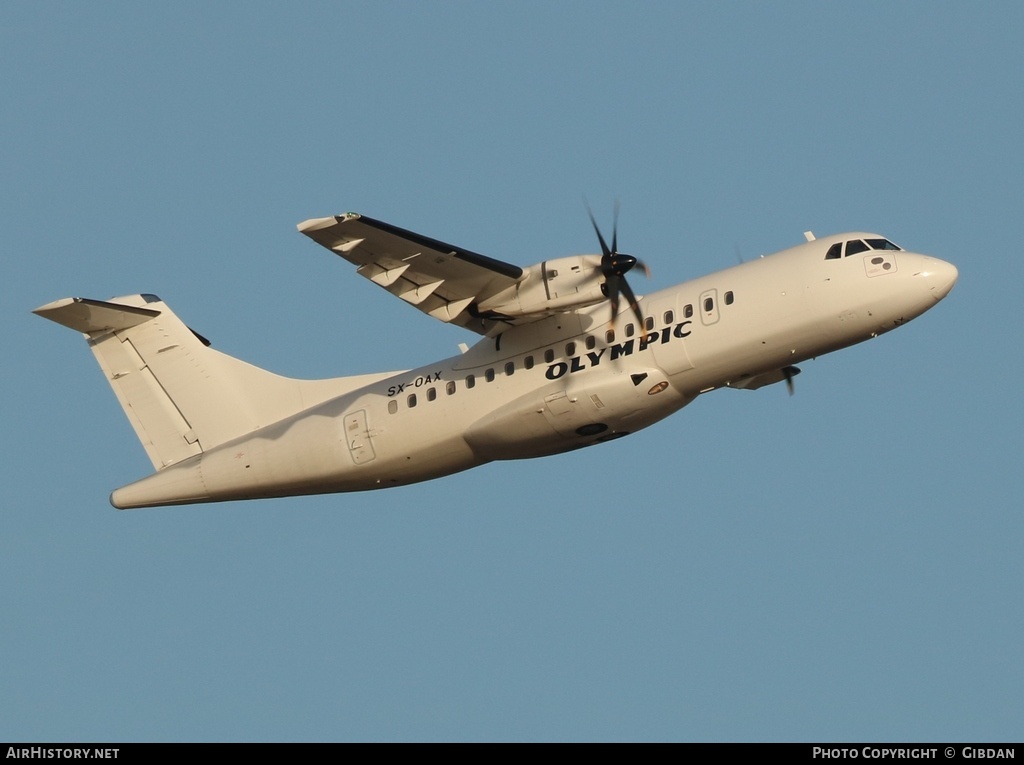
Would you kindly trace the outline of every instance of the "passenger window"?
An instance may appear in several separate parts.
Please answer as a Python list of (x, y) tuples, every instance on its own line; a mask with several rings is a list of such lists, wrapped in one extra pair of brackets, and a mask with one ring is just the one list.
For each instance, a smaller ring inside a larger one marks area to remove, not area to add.
[(714, 310), (714, 302), (712, 297), (706, 297), (703, 304), (705, 312), (710, 313)]
[(665, 324), (672, 324), (674, 320), (674, 315), (673, 311), (669, 310), (664, 313), (663, 319)]
[(398, 409), (398, 401), (394, 399), (390, 399), (388, 403), (388, 412), (391, 414), (395, 414)]
[(606, 343), (613, 343), (615, 340), (615, 333), (613, 329), (606, 330)]
[(566, 356), (569, 357), (575, 355), (576, 348), (576, 344), (574, 342), (570, 342), (566, 344), (565, 349)]
[(527, 355), (524, 360), (524, 368), (528, 370), (533, 368), (534, 364), (534, 359), (532, 355)]
[(726, 305), (732, 305), (734, 301), (734, 295), (732, 291), (727, 291), (724, 295), (724, 301)]
[(596, 345), (596, 338), (592, 336), (587, 336), (585, 340), (585, 346), (588, 350), (593, 349)]
[(839, 242), (832, 245), (829, 249), (826, 254), (825, 259), (840, 259), (842, 256), (842, 244), (843, 243)]
[(687, 304), (684, 309), (684, 317), (688, 319), (693, 316), (693, 308), (692, 304)]
[(845, 255), (847, 257), (869, 250), (868, 246), (863, 242), (859, 240), (852, 240), (846, 243), (846, 250)]
[(644, 327), (645, 331), (651, 331), (654, 327), (654, 320), (653, 316), (647, 316), (644, 321)]
[(515, 368), (514, 362), (511, 361), (506, 363), (505, 368), (505, 372), (508, 377), (514, 374)]
[(625, 333), (626, 337), (632, 337), (634, 334), (634, 326), (632, 323), (628, 323), (625, 328)]
[(417, 398), (416, 394), (409, 394), (407, 401), (408, 406), (411, 408), (415, 407), (417, 403)]
[(446, 383), (446, 391), (447, 395), (453, 395), (456, 391), (456, 384), (453, 380)]
[(490, 368), (485, 371), (485, 378), (487, 382), (493, 382), (495, 378), (495, 372), (493, 368)]
[(428, 401), (432, 401), (436, 400), (436, 390), (433, 386), (427, 390), (426, 397)]
[(465, 381), (467, 389), (472, 389), (475, 385), (475, 376), (471, 374), (466, 376)]
[(544, 356), (545, 362), (550, 363), (554, 361), (554, 349), (545, 349)]

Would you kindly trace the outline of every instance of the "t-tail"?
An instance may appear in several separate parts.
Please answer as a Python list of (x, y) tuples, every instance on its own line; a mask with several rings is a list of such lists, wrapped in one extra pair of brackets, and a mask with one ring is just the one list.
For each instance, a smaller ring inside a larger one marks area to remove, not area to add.
[(81, 298), (64, 298), (35, 309), (36, 314), (83, 333), (157, 473), (112, 493), (110, 502), (120, 508), (210, 500), (202, 485), (202, 471), (197, 469), (201, 455), (359, 387), (368, 378), (355, 377), (320, 380), (299, 380), (279, 376), (211, 348), (206, 340), (186, 326), (157, 296), (142, 294), (115, 298), (108, 302)]

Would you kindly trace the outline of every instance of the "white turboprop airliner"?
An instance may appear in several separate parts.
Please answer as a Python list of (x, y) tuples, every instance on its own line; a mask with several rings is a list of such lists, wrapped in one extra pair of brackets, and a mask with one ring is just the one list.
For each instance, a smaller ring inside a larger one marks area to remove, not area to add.
[(523, 269), (353, 213), (304, 221), (297, 229), (358, 267), (355, 271), (430, 316), (475, 331), (484, 337), (462, 354), (411, 370), (312, 381), (284, 378), (214, 350), (154, 295), (140, 294), (103, 301), (69, 297), (36, 309), (36, 313), (84, 334), (157, 472), (111, 493), (111, 504), (125, 508), (378, 489), (432, 479), (493, 461), (551, 455), (631, 434), (673, 413), (703, 394), (721, 387), (752, 389), (784, 381), (791, 387), (796, 363), (872, 338), (924, 313), (951, 291), (959, 272), (948, 262), (903, 250), (878, 234), (856, 232), (815, 239), (808, 231), (801, 245), (636, 299), (624, 276), (637, 260), (617, 251), (617, 235), (609, 246), (594, 223), (603, 254), (559, 258)]

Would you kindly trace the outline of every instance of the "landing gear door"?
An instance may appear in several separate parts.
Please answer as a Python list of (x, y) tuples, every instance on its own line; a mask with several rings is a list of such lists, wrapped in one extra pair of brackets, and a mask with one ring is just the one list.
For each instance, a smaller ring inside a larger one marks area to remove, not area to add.
[(578, 394), (569, 394), (566, 390), (562, 390), (544, 397), (545, 404), (543, 413), (548, 422), (554, 430), (563, 435), (572, 435), (576, 428), (587, 421), (583, 408), (579, 400)]

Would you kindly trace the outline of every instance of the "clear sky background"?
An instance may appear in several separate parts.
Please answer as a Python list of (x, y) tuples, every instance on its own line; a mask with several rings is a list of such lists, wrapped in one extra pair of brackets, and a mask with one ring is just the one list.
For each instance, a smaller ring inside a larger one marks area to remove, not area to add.
[[(1021, 342), (1024, 8), (1019, 2), (713, 3), (267, 3), (5, 2), (0, 7), (0, 225), (4, 444), (0, 541), (0, 740), (1022, 740), (1024, 726)], [(951, 260), (961, 270), (958, 287), (930, 313), (880, 339), (804, 364), (792, 399), (783, 386), (711, 393), (670, 419), (621, 441), (546, 460), (495, 464), (430, 483), (375, 493), (115, 512), (107, 494), (152, 469), (81, 337), (29, 313), (54, 298), (156, 292), (217, 348), (284, 375), (322, 377), (410, 367), (448, 356), (475, 335), (431, 320), (379, 290), (294, 230), (301, 219), (353, 210), (519, 265), (597, 249), (580, 197), (585, 193), (605, 227), (621, 199), (620, 245), (652, 266), (652, 279), (632, 278), (637, 292), (657, 289), (804, 241), (801, 232), (878, 231), (905, 247)]]

